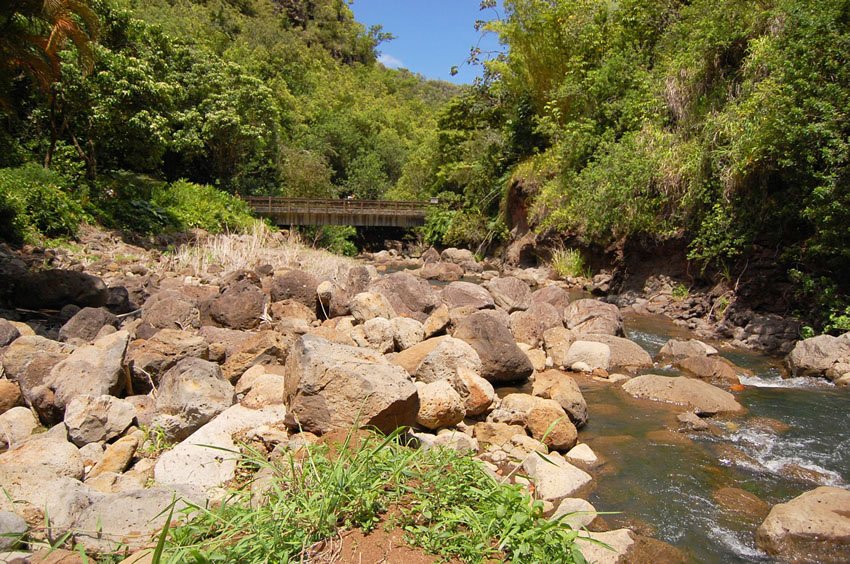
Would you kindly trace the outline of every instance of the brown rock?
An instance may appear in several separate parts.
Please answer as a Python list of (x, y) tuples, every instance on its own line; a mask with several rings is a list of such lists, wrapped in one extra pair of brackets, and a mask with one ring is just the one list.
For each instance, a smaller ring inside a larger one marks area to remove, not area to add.
[(632, 396), (654, 400), (689, 406), (697, 415), (710, 415), (723, 412), (740, 412), (743, 408), (730, 393), (700, 380), (682, 377), (670, 377), (655, 375), (643, 375), (630, 380), (623, 385), (623, 389)]
[(230, 355), (222, 366), (222, 370), (225, 376), (229, 381), (234, 382), (249, 368), (254, 365), (285, 364), (288, 352), (294, 337), (269, 330), (252, 334)]
[(0, 414), (4, 413), (14, 407), (22, 404), (22, 396), (20, 387), (18, 383), (3, 379), (0, 379)]
[(473, 435), (481, 444), (492, 444), (498, 446), (502, 446), (511, 443), (512, 438), (516, 435), (521, 435), (526, 436), (526, 432), (523, 426), (492, 422), (481, 422), (475, 424), (473, 428)]
[(384, 295), (392, 306), (397, 315), (414, 318), (424, 323), (430, 314), (440, 303), (439, 299), (427, 282), (423, 280), (405, 272), (397, 272), (384, 277), (370, 285), (370, 291)]
[(494, 278), (488, 282), (487, 288), (493, 296), (496, 305), (510, 313), (521, 310), (526, 310), (530, 306), (531, 300), (531, 292), (527, 283), (513, 276)]
[(577, 430), (563, 409), (555, 400), (538, 399), (527, 415), (526, 425), (532, 437), (542, 442), (551, 449), (561, 451), (566, 451), (572, 448), (577, 443)]
[(561, 314), (570, 303), (569, 293), (559, 286), (551, 285), (538, 289), (531, 294), (531, 303), (547, 303), (555, 307)]
[(711, 382), (718, 383), (725, 385), (738, 384), (739, 382), (738, 374), (744, 374), (746, 371), (737, 367), (729, 361), (718, 356), (699, 356), (697, 357), (690, 357), (678, 360), (673, 364), (678, 368), (697, 378)]
[(713, 492), (712, 496), (719, 506), (725, 510), (743, 517), (754, 520), (763, 521), (770, 511), (770, 506), (757, 496), (745, 490), (734, 487), (723, 487)]
[(511, 314), (510, 319), (511, 330), (517, 342), (526, 343), (532, 347), (536, 347), (543, 342), (545, 332), (554, 327), (563, 327), (561, 314), (556, 307), (544, 302), (534, 303), (525, 311), (517, 311)]
[(298, 270), (290, 270), (275, 276), (271, 284), (270, 293), (272, 301), (276, 302), (291, 299), (299, 302), (309, 308), (315, 309), (317, 305), (317, 290), (319, 282), (314, 275)]
[(555, 370), (549, 370), (536, 375), (533, 386), (532, 394), (542, 398), (555, 400), (564, 410), (576, 426), (581, 427), (587, 422), (588, 416), (586, 401), (575, 379), (566, 373)]
[(566, 327), (578, 334), (590, 333), (597, 334), (623, 335), (623, 324), (622, 317), (617, 306), (593, 299), (582, 299), (571, 303), (564, 311), (564, 318)]
[(495, 307), (495, 303), (490, 293), (480, 285), (467, 282), (453, 282), (444, 288), (441, 293), (441, 297), (444, 304), (450, 309), (461, 307), (469, 306), (479, 309), (491, 309)]
[(100, 462), (91, 470), (86, 479), (89, 480), (107, 472), (112, 472), (118, 474), (123, 473), (128, 467), (139, 445), (139, 440), (137, 436), (129, 435), (119, 439), (115, 443), (108, 445)]
[(237, 330), (249, 330), (257, 327), (261, 321), (265, 307), (266, 297), (262, 290), (253, 282), (248, 279), (244, 279), (222, 289), (220, 294), (207, 303), (207, 310), (212, 320), (218, 325)]
[(454, 337), (466, 341), (477, 352), (482, 364), (481, 376), (491, 382), (525, 381), (533, 372), (533, 368), (527, 356), (517, 346), (508, 328), (500, 322), (497, 316), (487, 311), (479, 311), (464, 319), (455, 330)]

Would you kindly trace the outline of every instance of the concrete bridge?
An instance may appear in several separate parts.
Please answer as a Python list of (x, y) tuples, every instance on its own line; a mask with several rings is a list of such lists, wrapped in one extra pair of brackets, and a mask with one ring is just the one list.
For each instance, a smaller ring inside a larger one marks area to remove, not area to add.
[(278, 226), (323, 225), (342, 225), (372, 227), (414, 227), (424, 224), (426, 212), (431, 203), (427, 202), (368, 200), (287, 198), (279, 197), (247, 197), (246, 199), (256, 215), (271, 218)]

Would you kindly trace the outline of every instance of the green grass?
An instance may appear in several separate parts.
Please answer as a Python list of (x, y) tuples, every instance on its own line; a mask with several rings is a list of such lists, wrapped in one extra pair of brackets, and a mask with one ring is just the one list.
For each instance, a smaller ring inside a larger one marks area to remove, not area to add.
[(553, 251), (550, 265), (555, 272), (562, 278), (573, 277), (578, 277), (591, 278), (592, 274), (579, 250), (568, 248), (561, 248)]
[(162, 548), (156, 562), (283, 562), (300, 560), (317, 542), (334, 536), (340, 529), (359, 528), (367, 532), (377, 527), (394, 527), (403, 532), (409, 543), (444, 558), (458, 558), (467, 562), (479, 562), (491, 558), (521, 562), (585, 562), (574, 541), (578, 533), (559, 521), (544, 519), (541, 502), (532, 500), (520, 487), (496, 482), (473, 458), (444, 449), (418, 450), (401, 445), (400, 432), (385, 438), (377, 435), (339, 445), (332, 454), (324, 444), (271, 462), (252, 450), (241, 458), (245, 471), (264, 469), (273, 475), (263, 502), (252, 509), (249, 483), (231, 493), (226, 500), (214, 509), (192, 508), (196, 516), (183, 525), (162, 530)]

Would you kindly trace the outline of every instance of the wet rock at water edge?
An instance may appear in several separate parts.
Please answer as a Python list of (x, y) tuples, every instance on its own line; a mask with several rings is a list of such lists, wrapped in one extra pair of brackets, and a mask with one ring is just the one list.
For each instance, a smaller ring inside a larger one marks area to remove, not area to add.
[(688, 406), (698, 415), (711, 415), (724, 412), (735, 413), (743, 410), (742, 406), (735, 400), (733, 395), (721, 389), (702, 381), (684, 377), (670, 377), (650, 374), (636, 377), (623, 384), (623, 389), (632, 396), (636, 397)]

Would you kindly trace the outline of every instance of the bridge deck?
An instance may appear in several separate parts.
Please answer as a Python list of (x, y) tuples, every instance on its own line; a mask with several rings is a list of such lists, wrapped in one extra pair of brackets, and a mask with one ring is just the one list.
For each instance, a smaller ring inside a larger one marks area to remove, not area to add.
[(257, 215), (270, 218), (280, 226), (313, 225), (337, 225), (395, 227), (413, 227), (424, 224), (426, 212), (430, 204), (425, 202), (362, 200), (318, 199), (271, 197), (249, 197), (245, 199)]

